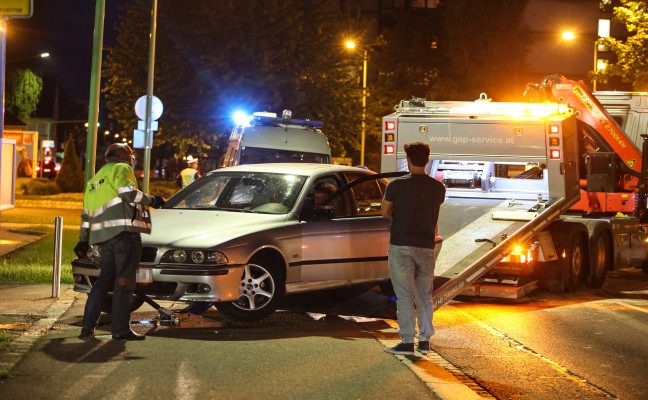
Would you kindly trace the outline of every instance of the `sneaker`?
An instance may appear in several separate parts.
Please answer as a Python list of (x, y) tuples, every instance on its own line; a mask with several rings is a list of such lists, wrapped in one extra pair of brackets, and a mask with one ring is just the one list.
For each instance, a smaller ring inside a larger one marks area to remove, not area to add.
[(419, 341), (418, 343), (417, 350), (421, 353), (425, 355), (430, 353), (429, 341)]
[(391, 348), (384, 348), (384, 351), (391, 354), (404, 355), (414, 355), (414, 343), (402, 343), (402, 342)]
[(92, 329), (82, 328), (82, 329), (79, 335), (79, 338), (89, 338), (94, 336), (94, 329)]

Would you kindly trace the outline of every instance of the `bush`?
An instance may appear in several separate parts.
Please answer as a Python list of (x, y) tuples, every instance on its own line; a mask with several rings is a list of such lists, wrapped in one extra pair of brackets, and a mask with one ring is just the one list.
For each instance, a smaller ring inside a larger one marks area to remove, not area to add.
[(59, 186), (45, 178), (37, 178), (30, 181), (26, 184), (26, 194), (41, 195), (50, 195), (62, 193)]
[(60, 188), (62, 192), (68, 193), (72, 192), (77, 193), (83, 192), (84, 184), (84, 176), (79, 158), (76, 153), (75, 144), (72, 135), (69, 135), (64, 148), (64, 156), (61, 169), (56, 177), (56, 183)]
[(159, 181), (149, 182), (149, 191), (151, 195), (159, 195), (166, 199), (167, 199), (177, 192), (179, 189), (175, 183), (175, 181), (164, 181), (163, 180)]

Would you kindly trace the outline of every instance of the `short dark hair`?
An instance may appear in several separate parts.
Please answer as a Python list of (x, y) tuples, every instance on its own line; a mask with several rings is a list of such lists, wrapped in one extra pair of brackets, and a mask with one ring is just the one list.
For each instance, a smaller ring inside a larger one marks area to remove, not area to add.
[(109, 146), (105, 152), (105, 156), (106, 160), (110, 158), (116, 158), (122, 154), (127, 154), (129, 155), (133, 153), (133, 150), (127, 144), (121, 143), (114, 143)]
[(412, 165), (419, 167), (424, 167), (428, 163), (429, 159), (430, 151), (430, 147), (428, 143), (418, 141), (404, 144), (404, 149), (408, 158), (409, 158)]

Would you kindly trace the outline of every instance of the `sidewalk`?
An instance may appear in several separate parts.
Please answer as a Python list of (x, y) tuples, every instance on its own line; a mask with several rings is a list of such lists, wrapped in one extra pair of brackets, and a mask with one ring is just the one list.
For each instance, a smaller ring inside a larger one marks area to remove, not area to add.
[(0, 226), (0, 258), (17, 249), (32, 243), (42, 238), (43, 234), (36, 232), (21, 230), (23, 224), (1, 223)]
[(26, 354), (37, 340), (51, 330), (56, 322), (69, 308), (77, 297), (83, 295), (73, 291), (73, 284), (61, 285), (59, 298), (52, 297), (52, 285), (42, 284), (0, 283), (0, 332), (6, 333), (11, 339), (7, 348), (0, 352), (0, 377), (9, 373), (17, 362)]

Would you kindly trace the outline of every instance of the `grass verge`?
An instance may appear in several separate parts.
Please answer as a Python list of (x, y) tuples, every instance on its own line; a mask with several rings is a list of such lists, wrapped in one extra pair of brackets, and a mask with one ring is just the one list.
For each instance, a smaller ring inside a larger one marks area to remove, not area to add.
[(4, 332), (0, 331), (0, 351), (2, 351), (6, 349), (11, 341), (11, 339), (10, 335)]
[[(35, 242), (7, 254), (0, 259), (0, 282), (43, 283), (51, 283), (53, 278), (54, 230), (53, 226), (35, 226), (23, 228), (26, 230), (46, 233), (42, 238)], [(71, 262), (75, 257), (73, 249), (78, 241), (78, 229), (63, 229), (63, 241), (61, 267), (61, 283), (73, 284)]]

